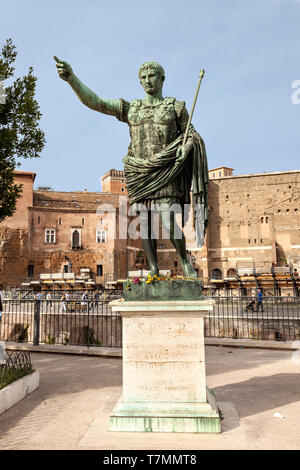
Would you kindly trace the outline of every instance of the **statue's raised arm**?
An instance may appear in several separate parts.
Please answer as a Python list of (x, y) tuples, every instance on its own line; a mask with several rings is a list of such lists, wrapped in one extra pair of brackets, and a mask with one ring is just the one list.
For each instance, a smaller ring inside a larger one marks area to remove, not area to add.
[(61, 60), (54, 56), (54, 60), (56, 61), (56, 65), (58, 72), (60, 78), (69, 83), (72, 88), (82, 103), (88, 107), (99, 112), (117, 117), (120, 120), (120, 100), (112, 100), (101, 98), (94, 92), (84, 85), (74, 73), (72, 67), (65, 61)]

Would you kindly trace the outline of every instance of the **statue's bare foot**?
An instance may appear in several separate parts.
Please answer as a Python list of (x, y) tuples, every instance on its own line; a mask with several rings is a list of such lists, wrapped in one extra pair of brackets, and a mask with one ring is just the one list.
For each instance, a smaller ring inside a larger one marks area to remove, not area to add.
[(159, 270), (157, 266), (150, 266), (150, 276), (153, 277), (154, 275), (158, 276), (159, 274)]
[(185, 277), (192, 278), (197, 278), (197, 273), (193, 268), (190, 263), (186, 260), (186, 261), (182, 263), (183, 271)]

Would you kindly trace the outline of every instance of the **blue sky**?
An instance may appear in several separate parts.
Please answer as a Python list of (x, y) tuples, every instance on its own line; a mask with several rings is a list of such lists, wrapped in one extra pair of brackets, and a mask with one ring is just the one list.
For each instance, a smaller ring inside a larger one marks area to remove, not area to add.
[(147, 60), (155, 60), (163, 65), (167, 76), (162, 94), (186, 101), (188, 110), (191, 109), (200, 69), (206, 70), (193, 120), (194, 125), (206, 143), (209, 169), (223, 165), (235, 168), (235, 174), (241, 174), (300, 169), (300, 149), (299, 128), (300, 106), (292, 103), (292, 82), (300, 79), (300, 1), (294, 0), (166, 0), (125, 0), (84, 0), (54, 0), (50, 2), (33, 0), (11, 0), (1, 4), (1, 44), (10, 36), (17, 47), (16, 75), (23, 75), (31, 65), (38, 78), (37, 96), (43, 116), (40, 124), (46, 135), (47, 142), (40, 159), (22, 161), (22, 169), (37, 172), (36, 185), (48, 185), (57, 190), (78, 190), (101, 191), (100, 180), (102, 174), (111, 168), (122, 169), (122, 158), (126, 153), (129, 142), (128, 126), (111, 117), (93, 111), (83, 106), (67, 83), (59, 79), (53, 59), (53, 54), (71, 64), (75, 73), (84, 83), (101, 96), (113, 99), (122, 97), (127, 100), (144, 97), (137, 75), (139, 66)]

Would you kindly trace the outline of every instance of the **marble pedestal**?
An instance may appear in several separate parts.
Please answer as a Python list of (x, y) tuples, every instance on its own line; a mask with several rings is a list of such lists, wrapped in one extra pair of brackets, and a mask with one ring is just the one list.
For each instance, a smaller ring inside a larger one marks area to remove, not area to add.
[(214, 301), (208, 300), (184, 301), (125, 301), (121, 299), (110, 303), (113, 311), (120, 312), (123, 318), (123, 395), (111, 413), (109, 421), (109, 431), (159, 432), (212, 432), (216, 433), (221, 431), (219, 414), (215, 398), (206, 386), (204, 337), (204, 317), (207, 311), (212, 310)]

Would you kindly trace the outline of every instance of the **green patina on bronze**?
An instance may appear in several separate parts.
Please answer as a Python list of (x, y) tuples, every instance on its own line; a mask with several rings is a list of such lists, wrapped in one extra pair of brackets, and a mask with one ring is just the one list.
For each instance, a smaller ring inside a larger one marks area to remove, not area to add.
[[(145, 92), (145, 97), (128, 102), (122, 98), (115, 100), (101, 98), (88, 88), (77, 78), (69, 64), (54, 57), (56, 61), (59, 76), (69, 83), (83, 104), (96, 111), (114, 116), (119, 120), (129, 125), (131, 141), (126, 155), (123, 160), (129, 200), (132, 207), (138, 209), (142, 206), (150, 211), (154, 204), (171, 208), (175, 203), (182, 207), (193, 202), (195, 227), (200, 247), (203, 243), (208, 217), (207, 195), (208, 187), (208, 172), (205, 146), (202, 139), (189, 122), (189, 116), (184, 102), (171, 97), (163, 98), (162, 89), (165, 76), (163, 68), (155, 62), (147, 62), (140, 67), (139, 72), (140, 82)], [(178, 230), (182, 233), (176, 222), (174, 213), (165, 209), (158, 209), (163, 225), (170, 235), (170, 239), (178, 254), (185, 277), (196, 278), (197, 274), (187, 259), (185, 236), (177, 237)], [(157, 240), (152, 237), (151, 217), (148, 217), (146, 222), (140, 221), (147, 225), (143, 233), (148, 233), (141, 238), (152, 275), (159, 273), (157, 261)], [(196, 205), (201, 208), (202, 219), (196, 219)]]
[(202, 280), (189, 280), (179, 279), (172, 281), (160, 281), (147, 284), (146, 282), (142, 281), (138, 284), (131, 282), (129, 287), (127, 282), (123, 282), (123, 298), (127, 301), (157, 301), (198, 300), (203, 298), (202, 293)]

